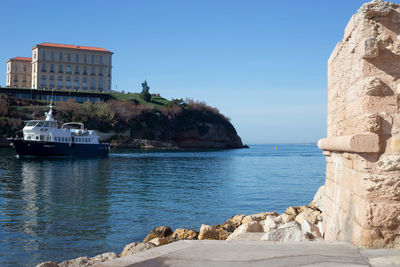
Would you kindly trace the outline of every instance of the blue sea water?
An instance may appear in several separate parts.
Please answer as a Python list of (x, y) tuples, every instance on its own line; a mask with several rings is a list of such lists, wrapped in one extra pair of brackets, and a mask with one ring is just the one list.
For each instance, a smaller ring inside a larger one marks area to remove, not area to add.
[(254, 145), (247, 149), (204, 151), (159, 151), (113, 150), (108, 159), (17, 159), (11, 149), (0, 149), (0, 266), (33, 266), (44, 261), (61, 261), (82, 256), (93, 256), (107, 251), (121, 252), (125, 244), (136, 241), (141, 241), (152, 228), (165, 224), (173, 228), (191, 228), (198, 231), (202, 224), (219, 224), (236, 214), (249, 214), (267, 211), (283, 212), (288, 206), (309, 204), (317, 189), (324, 183), (325, 169), (325, 159), (315, 144), (280, 144), (276, 150), (274, 145)]

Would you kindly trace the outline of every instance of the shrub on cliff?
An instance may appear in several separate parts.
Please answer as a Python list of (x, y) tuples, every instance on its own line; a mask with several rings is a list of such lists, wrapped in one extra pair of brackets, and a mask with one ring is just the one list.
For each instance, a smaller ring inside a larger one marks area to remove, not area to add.
[(8, 112), (8, 107), (9, 107), (8, 103), (8, 99), (7, 95), (1, 94), (0, 97), (0, 116), (7, 116)]

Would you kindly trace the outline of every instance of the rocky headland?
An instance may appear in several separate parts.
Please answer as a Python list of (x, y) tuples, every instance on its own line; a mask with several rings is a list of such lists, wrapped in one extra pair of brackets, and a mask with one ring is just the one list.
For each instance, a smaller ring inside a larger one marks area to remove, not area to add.
[(284, 213), (280, 214), (273, 212), (263, 212), (255, 214), (246, 215), (242, 214), (233, 216), (224, 222), (217, 225), (210, 225), (202, 224), (199, 231), (181, 228), (173, 230), (167, 226), (159, 226), (150, 231), (143, 241), (128, 243), (120, 253), (112, 252), (103, 253), (93, 257), (84, 256), (74, 259), (64, 261), (59, 263), (50, 261), (41, 263), (36, 267), (62, 267), (85, 266), (91, 266), (114, 259), (131, 255), (146, 250), (181, 240), (252, 240), (275, 241), (287, 242), (288, 241), (302, 241), (306, 242), (315, 241), (322, 241), (324, 236), (323, 221), (324, 191), (324, 186), (322, 186), (315, 195), (313, 201), (307, 206), (288, 207)]
[[(156, 95), (152, 95), (149, 101), (145, 101), (135, 94), (126, 94), (118, 93), (118, 98), (104, 102), (97, 103), (57, 102), (55, 106), (55, 118), (61, 122), (68, 122), (75, 121), (84, 123), (87, 128), (97, 130), (101, 142), (109, 142), (112, 147), (123, 148), (152, 149), (219, 149), (240, 148), (244, 147), (242, 142), (230, 120), (220, 113), (218, 109), (209, 106), (202, 102), (190, 100), (175, 99), (170, 101)], [(0, 146), (8, 146), (7, 137), (20, 135), (24, 125), (23, 120), (42, 119), (47, 109), (46, 102), (21, 99), (0, 94)]]

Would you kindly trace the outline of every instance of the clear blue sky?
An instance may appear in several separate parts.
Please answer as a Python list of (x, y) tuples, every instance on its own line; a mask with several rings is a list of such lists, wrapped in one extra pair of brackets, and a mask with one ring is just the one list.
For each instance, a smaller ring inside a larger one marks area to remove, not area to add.
[(207, 0), (189, 1), (185, 0), (79, 1), (27, 1), (1, 0), (0, 4), (2, 17), (0, 51), (0, 85), (5, 86), (6, 59), (16, 56), (31, 56), (31, 49), (36, 43), (49, 42), (103, 47), (114, 52), (113, 59), (113, 89), (135, 92), (141, 91), (141, 82), (147, 78), (152, 93), (158, 93), (167, 98), (192, 98), (216, 107), (230, 119), (245, 143), (314, 142), (326, 135), (327, 61), (337, 42), (341, 40), (345, 26), (350, 18), (365, 1), (352, 0), (319, 1), (313, 0), (271, 1)]

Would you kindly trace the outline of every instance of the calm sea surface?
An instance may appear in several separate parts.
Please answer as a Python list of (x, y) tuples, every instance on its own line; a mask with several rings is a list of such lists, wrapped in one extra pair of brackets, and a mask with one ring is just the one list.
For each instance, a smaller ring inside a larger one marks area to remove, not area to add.
[(236, 214), (247, 214), (269, 211), (283, 212), (288, 206), (308, 204), (318, 188), (324, 182), (325, 160), (315, 144), (297, 144), (293, 145), (278, 145), (277, 151), (274, 145), (254, 145), (249, 149), (210, 151), (169, 152), (161, 151), (113, 150), (108, 159), (17, 159), (12, 149), (0, 149), (0, 266), (33, 266), (43, 261), (61, 261), (86, 255), (91, 256), (110, 251), (121, 252), (125, 244), (135, 241), (141, 241), (152, 228), (165, 224), (173, 228), (192, 228), (198, 231), (202, 223), (209, 224), (219, 224)]

